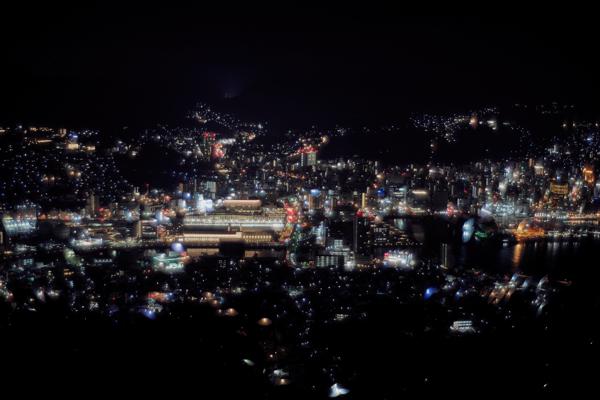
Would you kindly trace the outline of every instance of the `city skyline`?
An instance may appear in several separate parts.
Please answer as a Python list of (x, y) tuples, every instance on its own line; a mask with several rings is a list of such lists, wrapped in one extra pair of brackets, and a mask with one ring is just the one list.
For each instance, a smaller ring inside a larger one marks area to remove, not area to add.
[(582, 394), (594, 390), (596, 370), (591, 367), (600, 354), (598, 246), (600, 242), (600, 116), (595, 98), (599, 81), (592, 16), (472, 15), (446, 16), (398, 15), (390, 9), (291, 8), (287, 10), (232, 7), (223, 14), (204, 7), (122, 8), (49, 5), (10, 12), (0, 28), (0, 271), (0, 380), (6, 389), (38, 394), (156, 397), (213, 396), (217, 398), (320, 399), (387, 399), (400, 397)]

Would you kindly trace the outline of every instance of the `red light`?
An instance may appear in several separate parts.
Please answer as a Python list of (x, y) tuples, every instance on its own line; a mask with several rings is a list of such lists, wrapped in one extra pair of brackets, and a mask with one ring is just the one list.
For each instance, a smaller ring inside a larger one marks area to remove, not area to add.
[(212, 154), (211, 154), (213, 159), (219, 159), (224, 157), (223, 145), (221, 143), (217, 143), (212, 146)]
[(313, 146), (304, 146), (298, 150), (298, 153), (301, 154), (313, 153), (317, 151), (315, 147)]

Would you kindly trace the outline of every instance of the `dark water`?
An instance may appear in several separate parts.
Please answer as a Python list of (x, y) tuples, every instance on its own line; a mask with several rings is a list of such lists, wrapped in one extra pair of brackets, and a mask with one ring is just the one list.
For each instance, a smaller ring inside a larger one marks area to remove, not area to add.
[(462, 265), (505, 273), (519, 273), (536, 277), (547, 275), (556, 279), (578, 279), (597, 275), (596, 264), (600, 255), (600, 241), (596, 239), (585, 239), (577, 241), (546, 241), (518, 243), (500, 247), (496, 246), (472, 246), (460, 245), (458, 261)]
[(403, 219), (396, 221), (395, 225), (422, 243), (421, 256), (437, 260), (442, 260), (442, 243), (446, 243), (449, 249), (450, 263), (454, 268), (472, 268), (492, 273), (511, 275), (517, 273), (531, 276), (537, 278), (547, 275), (551, 278), (561, 280), (585, 279), (600, 277), (598, 270), (595, 266), (600, 260), (600, 239), (588, 238), (558, 241), (545, 240), (516, 243), (504, 244), (499, 240), (494, 242), (465, 244), (460, 240), (461, 226), (462, 221), (454, 221), (450, 222), (442, 219)]

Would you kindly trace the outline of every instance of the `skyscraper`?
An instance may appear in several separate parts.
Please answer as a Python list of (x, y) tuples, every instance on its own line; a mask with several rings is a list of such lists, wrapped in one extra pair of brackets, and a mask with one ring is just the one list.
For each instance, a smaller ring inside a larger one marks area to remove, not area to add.
[(94, 217), (99, 207), (99, 200), (98, 196), (92, 193), (88, 198), (87, 200), (86, 207), (86, 212), (90, 217)]

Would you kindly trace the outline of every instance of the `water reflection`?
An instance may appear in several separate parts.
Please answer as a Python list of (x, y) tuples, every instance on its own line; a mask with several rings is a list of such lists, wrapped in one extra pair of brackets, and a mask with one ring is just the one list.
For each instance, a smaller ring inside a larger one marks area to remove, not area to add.
[[(509, 274), (517, 272), (539, 278), (548, 274), (559, 279), (571, 279), (578, 277), (586, 280), (592, 275), (600, 275), (600, 271), (594, 268), (599, 255), (600, 238), (575, 238), (559, 241), (528, 241), (505, 245), (489, 243), (463, 244), (460, 240), (460, 223), (449, 223), (445, 220), (435, 219), (398, 218), (394, 220), (394, 225), (422, 243), (421, 256), (435, 260), (459, 268), (472, 268), (496, 273)], [(445, 242), (447, 247), (442, 246)]]
[(595, 274), (593, 266), (597, 263), (600, 240), (594, 239), (586, 239), (579, 241), (547, 242), (525, 242), (506, 247), (481, 249), (470, 247), (463, 250), (460, 262), (466, 267), (479, 268), (499, 272), (518, 272), (528, 275), (539, 277), (549, 274), (558, 279), (572, 279), (578, 276), (585, 277), (591, 274)]
[(514, 246), (513, 251), (512, 260), (513, 270), (519, 270), (521, 263), (522, 258), (524, 249), (524, 244), (522, 243), (518, 243)]

